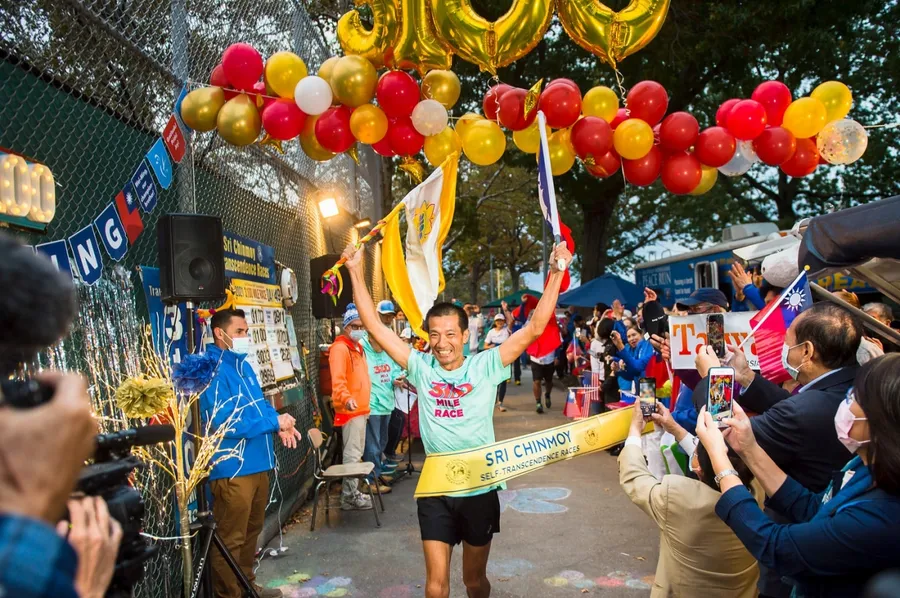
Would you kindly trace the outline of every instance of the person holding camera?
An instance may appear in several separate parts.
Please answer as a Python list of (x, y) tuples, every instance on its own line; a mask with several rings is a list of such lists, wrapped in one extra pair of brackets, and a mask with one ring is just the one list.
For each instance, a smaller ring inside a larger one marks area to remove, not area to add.
[[(239, 450), (240, 456), (216, 460), (209, 478), (213, 501), (212, 508), (219, 535), (261, 598), (280, 598), (281, 590), (263, 588), (255, 584), (254, 564), (258, 537), (262, 530), (269, 498), (269, 473), (275, 466), (272, 434), (278, 433), (285, 447), (294, 449), (302, 435), (294, 428), (295, 420), (288, 414), (278, 414), (265, 397), (255, 373), (247, 359), (250, 342), (248, 323), (242, 310), (230, 309), (216, 312), (210, 321), (214, 342), (206, 347), (206, 354), (219, 363), (212, 379), (199, 399), (203, 422), (215, 429), (224, 425), (228, 427), (219, 450)], [(242, 598), (242, 589), (220, 551), (214, 551), (211, 558), (214, 591), (217, 598)]]

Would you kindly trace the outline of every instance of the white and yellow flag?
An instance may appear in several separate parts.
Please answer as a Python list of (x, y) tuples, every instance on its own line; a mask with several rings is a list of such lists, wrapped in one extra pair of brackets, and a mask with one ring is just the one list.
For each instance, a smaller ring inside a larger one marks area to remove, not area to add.
[(400, 209), (395, 209), (385, 220), (383, 233), (382, 261), (385, 278), (399, 307), (406, 315), (416, 334), (426, 337), (422, 327), (425, 313), (432, 307), (445, 282), (442, 269), (442, 245), (449, 232), (455, 208), (457, 176), (459, 153), (448, 157), (441, 166), (433, 171), (429, 177), (410, 192), (401, 203), (406, 214), (407, 228), (405, 260), (400, 239)]

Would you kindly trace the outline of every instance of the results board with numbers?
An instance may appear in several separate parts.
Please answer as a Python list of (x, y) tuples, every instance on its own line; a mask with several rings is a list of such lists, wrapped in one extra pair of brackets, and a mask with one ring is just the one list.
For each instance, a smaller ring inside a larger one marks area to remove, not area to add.
[(245, 311), (251, 342), (248, 360), (258, 377), (261, 385), (264, 389), (278, 386), (280, 382), (294, 378), (294, 367), (292, 363), (291, 344), (287, 324), (287, 315), (282, 306), (281, 290), (277, 285), (273, 285), (237, 279), (232, 279), (232, 288), (235, 299), (234, 307)]

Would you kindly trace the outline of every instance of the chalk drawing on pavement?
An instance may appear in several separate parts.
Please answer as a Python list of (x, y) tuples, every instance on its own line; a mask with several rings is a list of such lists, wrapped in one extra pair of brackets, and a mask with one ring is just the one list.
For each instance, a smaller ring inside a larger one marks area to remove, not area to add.
[(595, 588), (609, 588), (622, 587), (631, 589), (644, 590), (650, 589), (654, 580), (654, 575), (639, 578), (633, 574), (623, 571), (612, 571), (605, 576), (590, 578), (580, 571), (566, 570), (544, 580), (545, 585), (552, 587), (569, 588), (580, 590), (589, 590)]
[(553, 514), (566, 512), (569, 508), (554, 501), (566, 500), (571, 494), (571, 490), (561, 487), (545, 487), (541, 488), (527, 488), (499, 491), (501, 513), (508, 508), (527, 514)]

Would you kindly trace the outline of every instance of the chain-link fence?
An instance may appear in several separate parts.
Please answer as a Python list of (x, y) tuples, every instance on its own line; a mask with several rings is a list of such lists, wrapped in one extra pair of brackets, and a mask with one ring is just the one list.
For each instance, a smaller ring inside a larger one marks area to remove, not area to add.
[[(50, 167), (57, 182), (57, 212), (45, 236), (19, 233), (28, 244), (64, 239), (90, 224), (123, 188), (169, 118), (181, 86), (205, 82), (227, 46), (240, 40), (251, 44), (265, 57), (284, 49), (300, 55), (313, 73), (330, 54), (318, 29), (298, 0), (0, 0), (0, 145)], [(346, 224), (325, 230), (316, 203), (323, 190), (338, 198), (346, 212), (375, 217), (381, 204), (380, 161), (368, 148), (360, 148), (361, 165), (342, 155), (324, 164), (308, 159), (295, 141), (284, 143), (284, 154), (256, 145), (238, 149), (225, 143), (214, 133), (194, 134), (169, 190), (159, 190), (159, 204), (151, 215), (144, 215), (144, 230), (120, 264), (133, 278), (122, 285), (133, 293), (138, 316), (146, 318), (135, 267), (157, 265), (156, 217), (166, 212), (194, 212), (221, 216), (225, 229), (275, 247), (276, 260), (294, 270), (300, 284), (300, 302), (290, 310), (298, 337), (311, 351), (305, 360), (310, 377), (301, 400), (286, 407), (297, 418), (299, 430), (311, 427), (318, 362), (317, 344), (330, 336), (313, 316), (308, 299), (310, 292), (309, 259), (341, 248), (358, 233)], [(312, 464), (303, 451), (279, 452), (280, 473), (273, 481), (273, 498), (268, 515), (285, 518), (310, 478)], [(162, 544), (161, 556), (149, 565), (147, 580), (138, 589), (137, 596), (178, 596), (180, 559), (173, 542)], [(368, 252), (367, 269), (377, 297), (382, 291), (377, 245)], [(148, 513), (148, 527), (157, 535), (171, 535), (175, 524), (158, 514)], [(101, 286), (115, 284), (109, 259)], [(72, 339), (80, 339), (78, 327), (88, 320), (82, 312)]]

